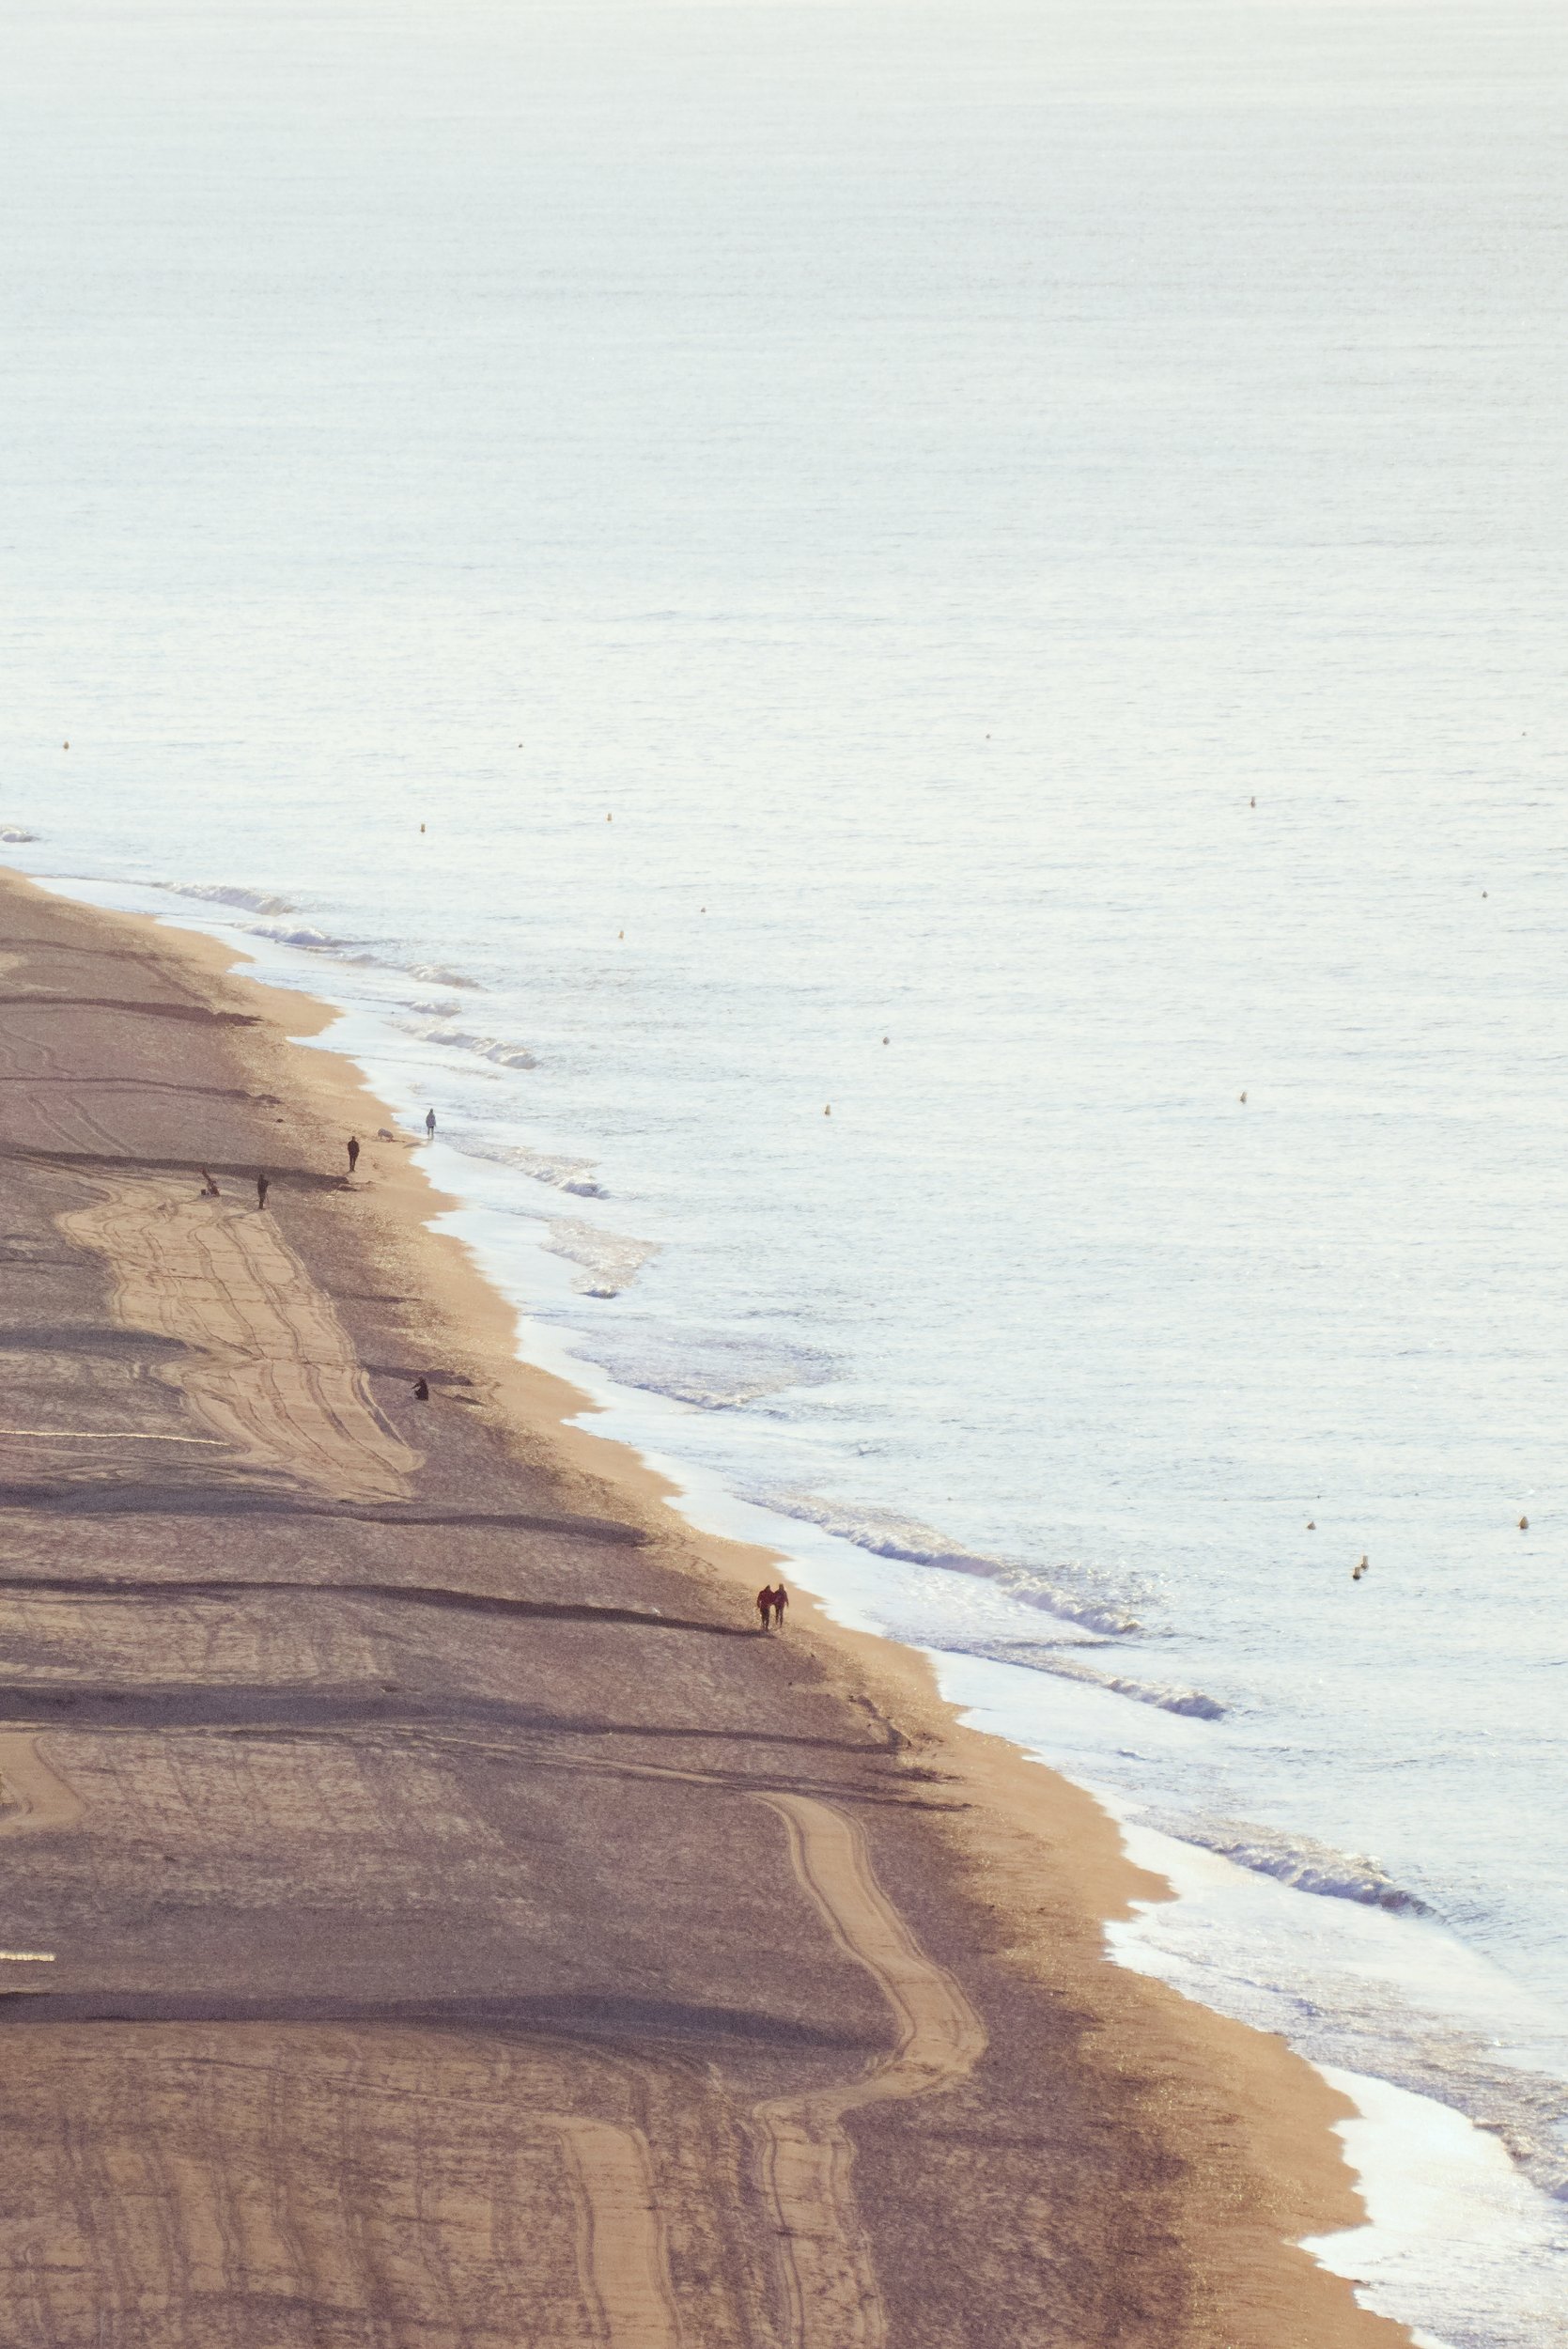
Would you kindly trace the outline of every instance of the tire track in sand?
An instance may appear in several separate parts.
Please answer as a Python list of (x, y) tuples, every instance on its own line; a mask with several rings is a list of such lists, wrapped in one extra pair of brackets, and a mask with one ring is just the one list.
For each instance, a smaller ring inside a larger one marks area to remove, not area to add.
[(854, 2081), (758, 2105), (753, 2118), (762, 2132), (761, 2178), (778, 2227), (778, 2270), (787, 2349), (885, 2349), (887, 2322), (868, 2243), (857, 2212), (850, 2180), (854, 2147), (842, 2123), (846, 2112), (874, 2102), (920, 2096), (952, 2085), (968, 2076), (986, 2046), (985, 2027), (955, 1978), (929, 1957), (877, 1880), (860, 1823), (824, 1802), (801, 1796), (770, 1793), (761, 1797), (784, 1820), (795, 1875), (815, 1904), (839, 1948), (874, 1976), (898, 2024), (898, 2045)]
[(81, 1815), (85, 1805), (73, 1788), (41, 1758), (34, 1734), (18, 1731), (0, 1731), (0, 1834), (43, 1830), (72, 1826)]
[(194, 1415), (253, 1468), (285, 1474), (346, 1501), (390, 1501), (403, 1499), (419, 1459), (376, 1409), (349, 1341), (328, 1298), (316, 1285), (269, 1214), (230, 1197), (212, 1200), (173, 1182), (126, 1178), (102, 1188), (97, 1203), (58, 1219), (65, 1237), (108, 1257), (115, 1280), (114, 1310), (121, 1324), (169, 1338), (193, 1350), (178, 1367), (159, 1370), (181, 1388)]
[(680, 2333), (668, 2267), (663, 2228), (657, 2205), (649, 2147), (641, 2131), (586, 2117), (563, 2113), (544, 2116), (558, 2133), (578, 2211), (578, 2268), (584, 2295), (608, 2349), (680, 2349)]

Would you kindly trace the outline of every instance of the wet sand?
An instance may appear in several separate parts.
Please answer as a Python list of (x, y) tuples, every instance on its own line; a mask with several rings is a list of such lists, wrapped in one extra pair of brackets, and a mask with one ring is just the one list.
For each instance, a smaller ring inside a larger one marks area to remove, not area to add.
[(427, 1218), (441, 1203), (347, 1062), (288, 1044), (328, 1015), (245, 981), (211, 944), (67, 906), (11, 878), (0, 889), (0, 1833), (7, 1915), (0, 1996), (0, 2339), (19, 2349), (1372, 2349), (1406, 2341), (1291, 2245), (1361, 2216), (1330, 2126), (1347, 2108), (1279, 2042), (1218, 2019), (1105, 1960), (1102, 1923), (1164, 1889), (1127, 1866), (1110, 1823), (1067, 1783), (955, 1722), (912, 1654), (834, 1628), (800, 1595), (786, 1634), (762, 1637), (750, 1601), (771, 1561), (691, 1533), (639, 1461), (564, 1421), (582, 1398), (514, 1360), (512, 1315)]

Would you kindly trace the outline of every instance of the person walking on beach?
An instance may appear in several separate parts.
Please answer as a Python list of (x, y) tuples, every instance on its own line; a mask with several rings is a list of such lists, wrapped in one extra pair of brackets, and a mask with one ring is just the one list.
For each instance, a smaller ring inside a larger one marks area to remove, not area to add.
[(347, 1152), (349, 1175), (354, 1174), (361, 1147), (357, 1137), (351, 1136), (347, 1143)]
[(772, 1603), (776, 1628), (783, 1629), (785, 1611), (789, 1604), (788, 1593), (781, 1580), (772, 1593)]
[(266, 1206), (268, 1191), (270, 1187), (270, 1177), (264, 1173), (258, 1173), (256, 1179), (257, 1198), (258, 1208), (263, 1210)]
[(436, 1128), (436, 1118), (433, 1108), (427, 1110), (427, 1117), (425, 1122), (427, 1139), (433, 1139)]
[(757, 1593), (755, 1604), (761, 1620), (761, 1627), (765, 1632), (770, 1628), (773, 1599), (773, 1593), (770, 1587), (766, 1586)]
[(202, 1195), (210, 1198), (214, 1198), (220, 1195), (218, 1187), (210, 1171), (202, 1168), (203, 1183)]

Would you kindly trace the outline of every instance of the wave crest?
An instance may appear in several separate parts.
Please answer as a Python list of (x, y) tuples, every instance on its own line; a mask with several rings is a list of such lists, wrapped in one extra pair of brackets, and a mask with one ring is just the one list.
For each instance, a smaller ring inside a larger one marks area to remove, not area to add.
[(415, 1031), (424, 1041), (449, 1049), (467, 1051), (496, 1066), (515, 1069), (531, 1069), (538, 1066), (536, 1057), (528, 1049), (511, 1040), (458, 1027), (446, 1020), (437, 1020)]
[(289, 901), (260, 890), (226, 884), (195, 884), (170, 882), (156, 882), (151, 885), (176, 895), (267, 916), (286, 915), (298, 910)]
[(833, 1376), (835, 1364), (827, 1353), (790, 1343), (737, 1331), (669, 1332), (654, 1323), (623, 1320), (595, 1338), (594, 1358), (621, 1384), (665, 1395), (704, 1410), (720, 1411), (753, 1404), (790, 1389), (823, 1383)]
[(551, 1252), (584, 1268), (574, 1286), (580, 1294), (605, 1299), (618, 1295), (659, 1251), (659, 1244), (613, 1234), (579, 1219), (560, 1217), (550, 1220), (543, 1246)]
[(970, 1655), (1023, 1667), (1088, 1685), (1179, 1716), (1208, 1720), (1225, 1719), (1228, 1706), (1203, 1692), (1181, 1687), (1141, 1681), (1093, 1667), (1037, 1642), (1003, 1639), (965, 1641), (945, 1639), (928, 1643), (942, 1653)]
[(962, 1548), (923, 1522), (877, 1506), (842, 1504), (798, 1492), (765, 1490), (748, 1496), (761, 1504), (818, 1528), (875, 1555), (991, 1579), (1023, 1604), (1117, 1638), (1139, 1630), (1139, 1619), (1111, 1595), (1096, 1588), (1085, 1574), (1069, 1582), (1063, 1569), (1052, 1575), (1012, 1560)]
[(497, 1163), (525, 1174), (529, 1178), (575, 1196), (594, 1198), (605, 1196), (602, 1187), (593, 1177), (594, 1160), (541, 1151), (527, 1145), (465, 1139), (456, 1145), (466, 1155)]
[(1303, 1835), (1230, 1819), (1200, 1820), (1151, 1817), (1148, 1823), (1175, 1839), (1203, 1848), (1240, 1866), (1309, 1893), (1348, 1900), (1398, 1914), (1427, 1916), (1434, 1913), (1427, 1903), (1393, 1881), (1376, 1859), (1365, 1855), (1345, 1853)]
[(310, 926), (292, 926), (278, 923), (261, 923), (251, 926), (253, 934), (289, 946), (318, 952), (336, 950), (343, 942)]

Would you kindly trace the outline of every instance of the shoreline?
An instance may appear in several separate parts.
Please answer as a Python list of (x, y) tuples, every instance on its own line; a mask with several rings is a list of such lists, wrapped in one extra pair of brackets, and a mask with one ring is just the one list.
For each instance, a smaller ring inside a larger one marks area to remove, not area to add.
[[(945, 1815), (931, 1825), (973, 1902), (990, 1919), (1001, 1967), (1032, 1992), (1071, 2003), (1111, 2075), (1132, 2085), (1139, 2124), (1183, 2150), (1181, 2261), (1204, 2280), (1175, 2338), (1195, 2342), (1322, 2345), (1410, 2340), (1405, 2328), (1358, 2308), (1346, 2285), (1296, 2246), (1362, 2223), (1362, 2203), (1334, 2131), (1358, 2118), (1350, 2103), (1281, 2042), (1214, 2014), (1116, 1963), (1104, 1950), (1104, 1926), (1172, 1890), (1126, 1859), (1117, 1827), (1092, 1797), (1015, 1746), (966, 1724), (939, 1694), (927, 1658), (882, 1635), (846, 1628), (802, 1591), (791, 1635), (807, 1648), (840, 1703), (870, 1711), (908, 1769), (962, 1789), (961, 1827)], [(375, 1250), (411, 1275), (439, 1338), (439, 1359), (481, 1378), (520, 1456), (610, 1491), (661, 1548), (679, 1547), (699, 1574), (742, 1607), (777, 1555), (696, 1531), (672, 1481), (613, 1438), (578, 1423), (599, 1408), (591, 1393), (519, 1357), (518, 1315), (482, 1273), (468, 1245), (432, 1222), (459, 1213), (463, 1203), (435, 1190), (409, 1147), (368, 1143), (374, 1172), (354, 1188), (380, 1226)], [(396, 1126), (355, 1065), (330, 1046), (303, 1051), (295, 1038), (318, 1039), (339, 1014), (310, 995), (272, 988), (236, 967), (237, 950), (166, 920), (93, 910), (82, 917), (155, 942), (158, 956), (190, 966), (211, 993), (245, 1002), (267, 1025), (255, 1041), (322, 1132)], [(81, 911), (74, 902), (8, 874), (5, 891)]]

